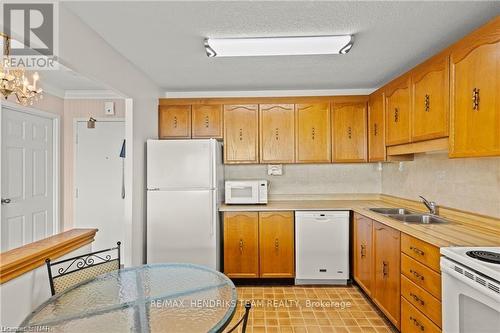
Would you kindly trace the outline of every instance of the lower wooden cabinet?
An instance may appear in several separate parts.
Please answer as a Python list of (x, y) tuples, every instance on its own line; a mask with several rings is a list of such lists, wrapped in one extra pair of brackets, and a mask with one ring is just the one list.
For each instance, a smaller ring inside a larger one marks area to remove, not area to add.
[(442, 320), (441, 303), (439, 300), (423, 289), (412, 282), (407, 278), (403, 274), (401, 277), (401, 296), (403, 297), (411, 304), (417, 309), (434, 322), (437, 326), (441, 327)]
[(257, 212), (229, 212), (224, 214), (224, 272), (227, 276), (237, 278), (254, 278), (259, 277), (259, 224)]
[(409, 303), (405, 298), (401, 297), (401, 333), (437, 333), (442, 332), (440, 328), (418, 310)]
[(374, 301), (380, 308), (388, 318), (396, 327), (400, 328), (400, 232), (387, 226), (377, 222), (373, 222), (374, 254)]
[(259, 215), (259, 221), (260, 277), (267, 278), (273, 278), (277, 277), (284, 278), (294, 278), (294, 217), (293, 212), (261, 212)]
[(353, 237), (354, 247), (353, 251), (354, 257), (353, 269), (354, 279), (363, 290), (370, 296), (372, 292), (373, 282), (373, 252), (372, 229), (373, 224), (371, 219), (370, 219), (358, 214), (354, 214)]
[(224, 212), (224, 235), (223, 240), (224, 272), (229, 278), (291, 278), (295, 277), (294, 242), (294, 213), (290, 211), (278, 212)]

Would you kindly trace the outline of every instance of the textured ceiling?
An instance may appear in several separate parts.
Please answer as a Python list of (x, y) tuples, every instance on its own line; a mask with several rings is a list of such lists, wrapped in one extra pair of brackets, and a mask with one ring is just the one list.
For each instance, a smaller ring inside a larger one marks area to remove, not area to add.
[[(405, 71), (500, 13), (500, 2), (312, 2), (248, 2), (95, 2), (68, 2), (64, 4), (161, 87), (168, 91), (201, 91), (291, 89), (349, 89), (378, 87), (397, 75)], [(324, 35), (327, 34), (355, 34), (355, 44), (348, 55), (220, 58), (207, 58), (203, 46), (203, 38), (208, 37), (247, 37)]]

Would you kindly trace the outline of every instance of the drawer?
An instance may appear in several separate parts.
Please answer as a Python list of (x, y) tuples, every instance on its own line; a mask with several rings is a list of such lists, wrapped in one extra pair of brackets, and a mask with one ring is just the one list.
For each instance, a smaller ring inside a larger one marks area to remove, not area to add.
[(440, 249), (437, 247), (408, 235), (402, 233), (401, 242), (401, 251), (414, 259), (436, 271), (440, 273)]
[(401, 297), (401, 332), (406, 333), (438, 333), (442, 330), (423, 314), (409, 303), (405, 298)]
[(401, 256), (401, 273), (418, 286), (422, 288), (440, 300), (441, 300), (441, 275), (408, 256), (402, 253)]
[(406, 300), (430, 319), (438, 326), (441, 327), (441, 321), (442, 317), (441, 312), (441, 302), (429, 293), (412, 282), (407, 278), (403, 275), (401, 275), (401, 294)]

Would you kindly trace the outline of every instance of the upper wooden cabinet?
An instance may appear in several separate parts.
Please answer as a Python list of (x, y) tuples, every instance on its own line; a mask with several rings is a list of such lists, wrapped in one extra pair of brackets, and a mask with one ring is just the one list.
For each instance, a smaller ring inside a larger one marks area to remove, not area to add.
[(450, 75), (451, 95), (450, 106), (451, 116), (450, 157), (496, 156), (500, 154), (500, 16), (493, 21), (472, 33), (452, 47), (450, 58)]
[(196, 104), (192, 106), (192, 138), (223, 138), (223, 133), (222, 131), (223, 127), (223, 112), (222, 105), (198, 105)]
[(258, 148), (258, 105), (224, 105), (224, 163), (259, 163)]
[(354, 215), (353, 238), (354, 270), (353, 268), (354, 279), (368, 295), (371, 295), (373, 290), (373, 252), (372, 229), (373, 224), (372, 220), (356, 213)]
[(259, 238), (260, 260), (260, 277), (267, 278), (292, 278), (295, 276), (294, 271), (295, 262), (294, 257), (294, 216), (293, 212), (259, 212)]
[(407, 143), (410, 141), (410, 129), (409, 125), (410, 115), (410, 97), (409, 80), (408, 76), (404, 76), (390, 83), (385, 89), (386, 103), (386, 145), (390, 146)]
[(332, 143), (333, 149), (332, 162), (367, 162), (367, 123), (366, 100), (362, 101), (349, 101), (333, 102), (332, 119)]
[(396, 327), (400, 328), (400, 274), (401, 270), (400, 265), (400, 232), (382, 224), (374, 221), (373, 224), (374, 249), (374, 273), (375, 285), (374, 300), (375, 302)]
[(241, 278), (255, 278), (259, 276), (259, 244), (258, 235), (259, 231), (258, 222), (258, 212), (233, 212), (235, 213), (225, 212), (224, 217), (224, 273), (230, 277)]
[(385, 138), (385, 127), (384, 96), (383, 92), (378, 91), (369, 96), (368, 109), (368, 159), (370, 162), (385, 161), (386, 157)]
[(447, 137), (449, 133), (449, 58), (447, 53), (434, 57), (415, 68), (411, 73), (411, 90), (412, 94), (411, 109), (411, 124), (412, 142)]
[(330, 110), (329, 103), (313, 103), (309, 104), (296, 104), (295, 108), (296, 120), (296, 161), (300, 163), (327, 163), (331, 161), (331, 144), (330, 121)]
[(159, 107), (159, 139), (166, 139), (191, 138), (191, 105), (163, 105)]
[(295, 162), (295, 125), (294, 104), (259, 104), (260, 140), (260, 161), (264, 163), (291, 163)]

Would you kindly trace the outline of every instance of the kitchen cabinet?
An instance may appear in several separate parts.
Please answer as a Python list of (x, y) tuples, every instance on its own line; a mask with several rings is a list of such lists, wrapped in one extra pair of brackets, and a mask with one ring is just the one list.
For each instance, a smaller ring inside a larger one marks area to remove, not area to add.
[(259, 163), (258, 144), (258, 105), (224, 105), (224, 163)]
[(401, 298), (401, 333), (441, 333), (441, 329), (419, 311), (411, 304), (404, 298)]
[(295, 125), (294, 104), (260, 104), (259, 109), (260, 135), (260, 162), (265, 163), (293, 163), (295, 160)]
[(437, 272), (440, 272), (440, 250), (439, 248), (409, 235), (403, 233), (401, 237), (401, 252), (407, 255), (432, 269)]
[(353, 227), (353, 239), (354, 247), (353, 252), (354, 256), (353, 261), (354, 261), (353, 268), (354, 279), (363, 290), (370, 296), (372, 295), (373, 279), (373, 251), (372, 230), (373, 224), (372, 220), (363, 216), (358, 214), (354, 214)]
[(332, 158), (333, 162), (367, 162), (367, 106), (366, 101), (356, 102), (344, 101), (346, 102), (334, 102), (332, 113), (332, 145), (333, 149)]
[(410, 115), (410, 94), (409, 79), (407, 75), (405, 75), (392, 82), (385, 88), (386, 106), (386, 144), (387, 146), (403, 144), (410, 142), (410, 129), (409, 125)]
[(223, 238), (224, 262), (224, 272), (228, 277), (241, 278), (255, 278), (259, 276), (259, 224), (257, 212), (226, 212), (224, 215), (224, 234)]
[(374, 250), (374, 301), (394, 325), (399, 328), (400, 326), (400, 232), (382, 224), (374, 221), (373, 226)]
[(411, 92), (412, 98), (410, 114), (411, 114), (411, 130), (412, 142), (447, 137), (449, 133), (449, 57), (447, 52), (434, 57), (413, 69), (411, 73)]
[(159, 107), (158, 121), (159, 127), (159, 139), (172, 139), (191, 138), (191, 105), (163, 105)]
[(368, 161), (370, 162), (385, 161), (386, 157), (385, 138), (385, 127), (384, 92), (378, 91), (369, 96), (368, 109)]
[(450, 148), (449, 157), (499, 156), (500, 154), (500, 67), (500, 17), (496, 19), (463, 39), (452, 47), (450, 58), (450, 85), (451, 97), (450, 101), (451, 123)]
[(427, 291), (431, 294), (438, 299), (441, 299), (441, 278), (440, 274), (432, 270), (426, 266), (413, 259), (405, 254), (401, 254), (401, 270), (402, 274), (415, 284), (420, 287)]
[(223, 138), (223, 110), (222, 105), (218, 104), (214, 104), (200, 105), (196, 104), (192, 106), (192, 138)]
[(260, 271), (260, 277), (265, 278), (293, 278), (295, 262), (294, 257), (294, 212), (259, 212), (259, 229)]
[(330, 108), (329, 103), (313, 103), (309, 104), (296, 104), (295, 109), (296, 133), (296, 162), (301, 163), (327, 163), (331, 162), (331, 144), (330, 121)]
[(402, 274), (401, 279), (401, 296), (409, 303), (415, 307), (419, 311), (434, 322), (437, 326), (441, 327), (442, 319), (442, 310), (441, 312), (442, 305), (440, 301), (425, 290), (415, 284)]

